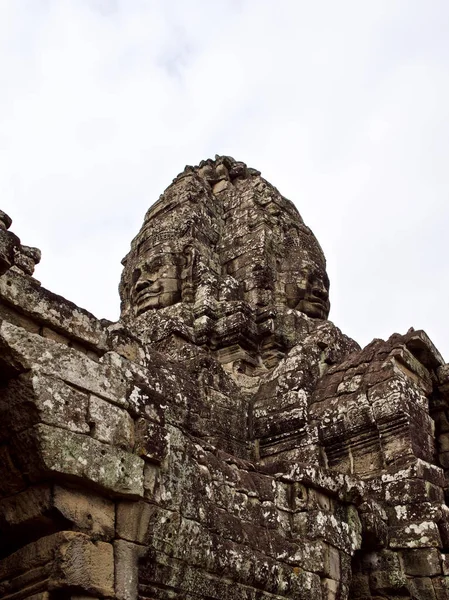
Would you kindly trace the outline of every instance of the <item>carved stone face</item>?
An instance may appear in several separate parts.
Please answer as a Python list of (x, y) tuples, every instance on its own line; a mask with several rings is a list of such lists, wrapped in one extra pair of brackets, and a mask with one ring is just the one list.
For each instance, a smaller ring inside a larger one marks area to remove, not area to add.
[[(120, 284), (121, 319), (148, 339), (160, 340), (178, 330), (182, 338), (213, 350), (239, 345), (243, 352), (258, 360), (257, 349), (262, 348), (269, 365), (303, 333), (304, 316), (326, 320), (329, 312), (329, 282), (326, 274), (324, 254), (312, 231), (306, 226), (294, 205), (261, 177), (260, 173), (225, 156), (203, 162), (197, 167), (188, 167), (180, 174), (146, 213), (144, 222), (123, 262), (124, 268)], [(299, 312), (294, 314), (287, 307)]]
[(179, 273), (179, 267), (175, 255), (170, 253), (147, 257), (143, 257), (137, 264), (132, 274), (131, 301), (136, 317), (150, 309), (157, 309), (166, 307), (175, 304), (181, 300), (181, 285)]
[(304, 266), (298, 274), (295, 282), (286, 284), (285, 288), (286, 294), (286, 302), (289, 308), (293, 308), (298, 310), (313, 318), (327, 319), (330, 310), (329, 293), (329, 280), (325, 271), (309, 264)]

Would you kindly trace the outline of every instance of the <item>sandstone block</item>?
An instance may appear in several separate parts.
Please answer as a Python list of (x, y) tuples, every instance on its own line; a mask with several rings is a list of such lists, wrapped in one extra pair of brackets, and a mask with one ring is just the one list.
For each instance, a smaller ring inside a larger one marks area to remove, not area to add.
[(411, 523), (403, 526), (390, 528), (390, 540), (389, 544), (391, 548), (430, 548), (432, 547), (441, 548), (442, 544), (437, 524), (431, 521), (424, 521), (420, 523)]
[(449, 514), (449, 508), (442, 504), (426, 502), (421, 502), (421, 503), (401, 505), (403, 504), (397, 504), (388, 510), (390, 524), (396, 526), (412, 522), (429, 521), (434, 521), (439, 523), (442, 519), (446, 519)]
[(430, 577), (442, 574), (441, 557), (439, 550), (432, 548), (427, 548), (423, 549), (416, 549), (401, 551), (404, 568), (404, 572), (408, 575), (423, 577)]
[[(0, 587), (12, 595), (21, 589), (21, 581), (19, 575), (29, 572), (48, 579), (48, 586), (50, 590), (55, 590), (73, 587), (79, 588), (92, 595), (113, 596), (114, 569), (112, 545), (102, 542), (93, 543), (88, 536), (81, 533), (69, 532), (60, 532), (55, 534), (42, 538), (20, 549), (0, 562)], [(14, 590), (14, 580), (18, 587)], [(12, 587), (7, 581), (11, 579)]]
[(444, 501), (444, 494), (442, 488), (422, 479), (402, 479), (397, 481), (393, 481), (385, 485), (385, 500), (390, 504), (396, 504), (399, 497), (401, 505), (430, 502), (442, 504)]
[(39, 485), (30, 488), (7, 499), (2, 500), (0, 504), (0, 529), (4, 529), (14, 527), (33, 520), (39, 517), (51, 508), (52, 504), (52, 491), (50, 485)]
[(326, 544), (324, 550), (324, 575), (328, 578), (333, 580), (340, 581), (341, 577), (340, 558), (340, 553), (338, 549), (332, 546)]
[(88, 533), (96, 539), (104, 539), (108, 540), (114, 537), (115, 523), (115, 507), (113, 502), (90, 491), (66, 488), (56, 485), (54, 488), (53, 497), (54, 507), (67, 519), (73, 523), (78, 530)]
[(384, 595), (395, 594), (399, 595), (407, 590), (407, 579), (403, 573), (399, 570), (393, 569), (395, 570), (382, 570), (371, 573), (369, 577), (370, 588), (373, 595)]
[(127, 411), (107, 401), (91, 394), (89, 400), (88, 418), (89, 424), (92, 428), (91, 433), (94, 438), (102, 442), (124, 449), (132, 450), (134, 443), (134, 424), (132, 419)]
[(92, 543), (86, 535), (73, 533), (72, 535), (66, 534), (68, 538), (67, 543), (61, 545), (57, 550), (56, 559), (53, 569), (53, 579), (50, 586), (51, 589), (73, 587), (102, 596), (111, 597), (114, 592), (114, 564), (113, 545), (103, 542)]
[[(21, 448), (27, 448), (27, 455), (22, 457), (24, 471), (29, 473), (30, 477), (35, 479), (52, 472), (65, 476), (72, 476), (89, 481), (119, 495), (143, 496), (143, 461), (137, 456), (112, 447), (84, 435), (45, 425), (38, 425), (18, 436), (17, 445)], [(32, 457), (28, 454), (33, 447)]]
[(166, 429), (156, 423), (139, 417), (135, 424), (135, 452), (144, 459), (160, 463), (162, 461), (166, 453), (167, 448)]
[(436, 600), (449, 600), (449, 577), (432, 577), (432, 582), (435, 594)]
[(55, 547), (59, 544), (65, 543), (67, 539), (66, 535), (60, 533), (45, 537), (25, 546), (12, 554), (4, 558), (0, 562), (0, 583), (7, 579), (12, 579), (24, 572), (38, 567), (50, 562), (53, 558)]
[(39, 334), (41, 329), (40, 323), (33, 320), (34, 319), (29, 318), (18, 312), (13, 308), (9, 306), (5, 305), (0, 305), (0, 318), (9, 322), (16, 326), (21, 327), (28, 331), (32, 333)]
[(322, 596), (323, 600), (338, 600), (339, 582), (332, 579), (325, 578), (321, 580)]
[(440, 463), (445, 469), (448, 469), (449, 467), (449, 452), (443, 452), (438, 455), (438, 456)]
[(0, 327), (0, 344), (3, 349), (6, 359), (12, 362), (18, 370), (35, 369), (46, 375), (57, 378), (118, 405), (126, 405), (126, 385), (124, 374), (117, 368), (109, 364), (97, 363), (85, 355), (64, 345), (31, 333), (3, 321)]
[[(335, 587), (331, 580), (322, 580), (325, 581), (324, 590), (321, 584), (321, 581), (318, 575), (296, 568), (291, 574), (284, 573), (284, 582), (286, 582), (288, 587), (288, 594), (293, 598), (300, 600), (309, 600), (313, 598), (318, 600), (330, 598), (325, 596), (326, 591), (332, 595), (332, 591)], [(278, 584), (278, 592), (281, 592), (283, 586)], [(274, 567), (272, 575), (274, 578), (276, 569)], [(332, 600), (336, 597), (330, 596)]]
[[(330, 568), (329, 561), (329, 548), (327, 544), (321, 540), (317, 540), (311, 541), (307, 540), (303, 540), (295, 545), (290, 544), (283, 538), (273, 535), (272, 538), (276, 538), (278, 550), (276, 554), (278, 558), (282, 558), (286, 562), (296, 568), (301, 567), (306, 571), (310, 571), (319, 574), (320, 576), (325, 575), (329, 572)], [(273, 539), (267, 538), (266, 544), (269, 546)], [(288, 556), (284, 559), (286, 552), (288, 552)], [(283, 530), (288, 532), (288, 527)]]
[(151, 500), (155, 500), (158, 489), (159, 478), (160, 470), (159, 466), (147, 462), (144, 466), (144, 495), (146, 499)]
[(439, 436), (438, 439), (439, 448), (440, 452), (444, 453), (449, 451), (449, 433), (444, 433)]
[(138, 575), (138, 559), (145, 551), (144, 547), (122, 540), (116, 540), (114, 543), (115, 569), (115, 595), (118, 600), (137, 600)]
[(448, 555), (445, 554), (441, 554), (441, 559), (442, 571), (444, 576), (449, 576), (449, 559)]
[(445, 487), (444, 471), (440, 467), (425, 461), (418, 458), (413, 459), (408, 459), (407, 466), (395, 469), (391, 469), (388, 473), (382, 474), (381, 481), (385, 484), (397, 482), (402, 480), (419, 479), (429, 482), (438, 487)]
[(449, 421), (448, 414), (447, 410), (440, 410), (440, 411), (433, 415), (434, 420), (435, 420), (437, 432), (438, 431), (442, 433), (446, 433), (449, 432)]
[(76, 338), (103, 351), (107, 349), (107, 336), (104, 326), (93, 315), (61, 297), (41, 287), (39, 283), (16, 272), (9, 271), (5, 277), (0, 278), (0, 298), (4, 299), (9, 303), (19, 307), (24, 314), (38, 322), (43, 323), (56, 330), (66, 331), (68, 336)]
[(425, 577), (419, 578), (417, 577), (409, 580), (409, 588), (412, 598), (418, 598), (424, 600), (437, 600), (433, 583), (431, 578)]
[(116, 528), (118, 537), (133, 542), (142, 543), (147, 543), (151, 534), (148, 530), (150, 519), (155, 510), (155, 506), (151, 505), (146, 502), (138, 501), (140, 502), (120, 502), (117, 504), (116, 523)]
[(316, 539), (321, 539), (333, 546), (349, 554), (351, 554), (360, 547), (361, 541), (361, 523), (355, 511), (347, 521), (338, 521), (333, 514), (320, 511), (310, 511), (293, 515), (294, 531), (295, 536), (304, 536), (311, 540)]
[(46, 375), (34, 374), (31, 379), (32, 391), (34, 392), (33, 397), (29, 397), (29, 401), (34, 401), (39, 412), (40, 420), (44, 423), (65, 428), (75, 432), (85, 433), (89, 433), (89, 426), (86, 421), (88, 395), (58, 379)]
[(100, 538), (109, 539), (114, 536), (115, 516), (115, 507), (113, 502), (96, 494), (92, 491), (64, 488), (58, 485), (53, 486), (43, 484), (35, 486), (0, 502), (0, 530), (7, 532), (12, 529), (10, 535), (14, 537), (14, 529), (20, 526), (23, 533), (25, 527), (31, 530), (41, 527), (43, 531), (51, 527), (51, 519), (55, 510), (66, 519), (71, 522), (76, 530), (91, 534), (96, 539)]

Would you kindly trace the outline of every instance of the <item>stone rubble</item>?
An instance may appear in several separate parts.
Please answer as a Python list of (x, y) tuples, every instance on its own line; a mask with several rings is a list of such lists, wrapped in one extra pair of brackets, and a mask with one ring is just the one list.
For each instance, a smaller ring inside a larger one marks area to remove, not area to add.
[(241, 600), (449, 600), (449, 508), (446, 504), (449, 472), (449, 368), (424, 332), (411, 329), (405, 335), (393, 334), (387, 341), (375, 340), (363, 350), (329, 321), (329, 285), (322, 248), (293, 205), (254, 169), (225, 156), (184, 169), (149, 210), (126, 258), (120, 286), (121, 317), (118, 323), (102, 320), (42, 287), (32, 274), (41, 252), (25, 245), (10, 230), (11, 219), (0, 210), (0, 597), (6, 600)]

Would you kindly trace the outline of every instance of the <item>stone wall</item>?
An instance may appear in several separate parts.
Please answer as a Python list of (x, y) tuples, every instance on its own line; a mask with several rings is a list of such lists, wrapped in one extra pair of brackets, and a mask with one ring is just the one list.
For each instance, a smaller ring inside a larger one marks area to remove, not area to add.
[[(188, 370), (167, 362), (160, 354), (146, 350), (124, 332), (104, 325), (85, 313), (83, 330), (69, 316), (73, 307), (39, 287), (39, 305), (51, 319), (39, 319), (32, 301), (35, 282), (27, 280), (21, 273), (9, 272), (4, 281), (8, 296), (27, 300), (7, 307), (14, 316), (3, 320), (0, 331), (2, 353), (1, 428), (2, 477), (0, 590), (4, 599), (57, 596), (62, 591), (70, 597), (85, 596), (123, 600), (136, 597), (138, 584), (142, 598), (197, 597), (295, 597), (321, 593), (321, 585), (336, 588), (347, 585), (351, 556), (360, 544), (360, 523), (353, 503), (361, 501), (362, 487), (345, 476), (338, 481), (318, 468), (296, 466), (275, 474), (252, 460), (252, 446), (244, 437), (250, 408), (243, 397), (240, 412), (235, 409), (238, 388), (218, 364), (205, 357), (189, 359)], [(338, 521), (333, 517), (337, 509), (341, 513)], [(233, 454), (221, 448), (233, 446)], [(119, 351), (107, 350), (116, 344)]]
[[(6, 600), (170, 599), (197, 600), (277, 599), (337, 600), (404, 599), (441, 600), (448, 598), (449, 573), (445, 558), (449, 543), (446, 471), (449, 467), (449, 369), (424, 332), (414, 331), (373, 342), (363, 350), (313, 307), (324, 307), (321, 283), (303, 283), (301, 270), (321, 260), (317, 245), (303, 251), (297, 264), (288, 240), (277, 246), (266, 233), (287, 222), (286, 232), (306, 227), (287, 201), (255, 171), (225, 156), (184, 171), (150, 212), (126, 262), (121, 288), (125, 314), (117, 324), (102, 320), (43, 288), (32, 274), (40, 255), (9, 231), (10, 218), (1, 215), (0, 244), (0, 597)], [(191, 214), (188, 202), (178, 215), (178, 203), (187, 186), (195, 213), (209, 215), (209, 229), (189, 229), (189, 251), (181, 261), (163, 258), (175, 251), (164, 246), (168, 233)], [(247, 314), (252, 337), (248, 344), (238, 342), (237, 314)], [(255, 258), (250, 249), (255, 210), (264, 231)], [(213, 270), (219, 283), (215, 297), (204, 290)], [(215, 323), (208, 337), (199, 326), (209, 318)], [(272, 262), (271, 248), (279, 260), (269, 272), (261, 256)], [(243, 243), (236, 251), (231, 242), (243, 228)], [(137, 285), (136, 271), (146, 274), (147, 282)], [(268, 273), (273, 285), (265, 285), (259, 273)], [(275, 327), (267, 338), (265, 327), (269, 321)], [(235, 291), (224, 292), (224, 281)]]

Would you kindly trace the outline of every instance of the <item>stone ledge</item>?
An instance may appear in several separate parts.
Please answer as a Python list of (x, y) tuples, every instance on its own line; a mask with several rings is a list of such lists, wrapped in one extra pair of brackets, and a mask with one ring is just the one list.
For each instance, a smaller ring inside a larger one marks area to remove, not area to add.
[[(64, 477), (82, 479), (86, 484), (90, 482), (118, 496), (143, 497), (143, 479), (144, 461), (137, 456), (116, 448), (107, 445), (87, 436), (51, 426), (40, 424), (18, 435), (15, 442), (16, 452), (20, 457), (23, 471), (29, 474), (30, 479), (35, 481), (51, 473)], [(27, 448), (26, 456), (21, 452), (21, 448)]]
[(65, 345), (32, 333), (4, 321), (0, 324), (0, 346), (3, 356), (3, 360), (13, 369), (19, 372), (32, 369), (53, 377), (58, 378), (83, 390), (90, 392), (111, 402), (120, 405), (126, 405), (126, 383), (125, 378), (118, 368), (107, 361), (103, 363), (98, 363), (87, 356)]
[(47, 326), (96, 350), (108, 351), (107, 333), (103, 324), (92, 314), (60, 296), (40, 286), (38, 282), (32, 278), (11, 270), (0, 277), (0, 299), (20, 311), (26, 316), (35, 320), (42, 324)]

